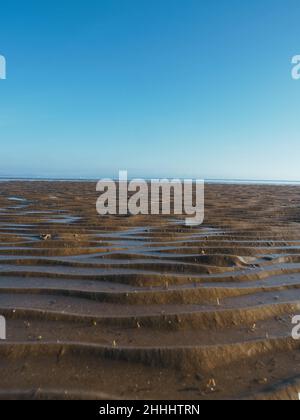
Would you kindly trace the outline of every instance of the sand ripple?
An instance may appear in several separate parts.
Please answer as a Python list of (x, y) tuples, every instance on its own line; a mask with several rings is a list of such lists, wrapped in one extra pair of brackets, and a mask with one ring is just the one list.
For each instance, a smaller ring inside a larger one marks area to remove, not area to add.
[(300, 192), (299, 187), (211, 185), (206, 186), (206, 222), (202, 227), (186, 228), (183, 220), (172, 217), (99, 217), (95, 211), (96, 196), (94, 183), (2, 182), (0, 197), (0, 314), (6, 316), (8, 340), (0, 343), (0, 366), (1, 372), (0, 399), (153, 399), (297, 399), (300, 391), (300, 342), (291, 340), (292, 316), (300, 313)]

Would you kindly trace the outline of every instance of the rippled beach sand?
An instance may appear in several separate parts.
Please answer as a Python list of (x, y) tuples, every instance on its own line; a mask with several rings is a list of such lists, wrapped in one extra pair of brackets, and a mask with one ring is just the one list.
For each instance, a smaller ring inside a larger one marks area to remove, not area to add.
[(184, 218), (148, 216), (124, 217), (99, 217), (95, 208), (97, 196), (95, 182), (1, 182), (0, 190), (0, 314), (7, 318), (7, 341), (0, 341), (0, 398), (165, 399), (297, 399), (300, 391), (300, 342), (291, 339), (292, 317), (300, 312), (300, 187), (294, 186), (206, 185), (205, 225), (191, 228), (184, 226)]

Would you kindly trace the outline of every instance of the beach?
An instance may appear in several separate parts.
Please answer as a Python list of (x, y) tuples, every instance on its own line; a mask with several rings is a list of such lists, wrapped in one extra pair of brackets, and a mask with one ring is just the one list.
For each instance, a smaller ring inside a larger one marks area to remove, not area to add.
[(292, 338), (292, 318), (300, 312), (300, 187), (293, 185), (267, 185), (209, 184), (205, 186), (205, 220), (203, 225), (191, 227), (185, 225), (183, 216), (99, 216), (96, 211), (97, 192), (95, 182), (3, 181), (0, 185), (0, 316), (6, 317), (7, 339), (0, 341), (0, 399), (142, 399), (202, 400), (233, 399), (297, 399), (300, 391), (300, 342)]

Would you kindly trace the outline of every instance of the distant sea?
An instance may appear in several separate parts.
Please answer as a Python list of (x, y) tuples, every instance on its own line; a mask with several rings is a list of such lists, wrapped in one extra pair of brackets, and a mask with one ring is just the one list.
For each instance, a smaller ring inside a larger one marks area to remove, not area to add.
[[(205, 184), (221, 184), (244, 185), (291, 185), (300, 186), (300, 181), (280, 180), (251, 180), (229, 179), (205, 179)], [(16, 181), (20, 182), (24, 181), (39, 182), (37, 181), (54, 182), (96, 182), (101, 178), (57, 178), (35, 177), (12, 177), (0, 176), (0, 182), (11, 182)]]

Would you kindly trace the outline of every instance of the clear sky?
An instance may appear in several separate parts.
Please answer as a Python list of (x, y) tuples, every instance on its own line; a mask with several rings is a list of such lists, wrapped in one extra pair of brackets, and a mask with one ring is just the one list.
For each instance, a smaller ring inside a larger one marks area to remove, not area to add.
[(291, 58), (300, 52), (300, 5), (299, 0), (30, 0), (10, 0), (0, 5), (0, 54), (6, 56), (8, 80), (0, 82), (0, 175), (19, 176), (86, 177), (118, 176), (118, 169), (127, 169), (130, 176), (170, 176), (215, 178), (300, 180), (300, 82), (291, 79)]

